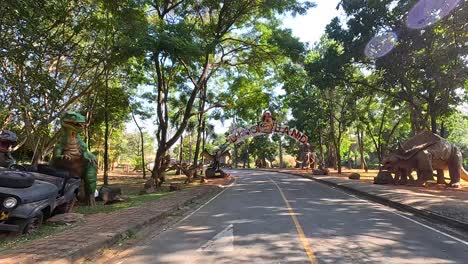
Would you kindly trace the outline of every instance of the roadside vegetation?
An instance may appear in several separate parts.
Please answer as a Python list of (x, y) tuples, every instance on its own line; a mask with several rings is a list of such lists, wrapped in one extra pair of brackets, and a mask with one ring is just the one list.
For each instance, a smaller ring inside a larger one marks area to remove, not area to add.
[[(468, 164), (468, 119), (467, 108), (468, 90), (466, 54), (468, 40), (466, 32), (467, 2), (462, 0), (458, 7), (435, 23), (422, 29), (410, 29), (405, 24), (405, 17), (415, 1), (341, 1), (338, 7), (345, 16), (331, 20), (318, 43), (303, 43), (282, 25), (281, 15), (303, 15), (315, 5), (308, 1), (263, 1), (241, 0), (207, 1), (108, 1), (68, 0), (64, 1), (7, 1), (1, 8), (0, 97), (0, 126), (18, 134), (19, 143), (12, 155), (21, 163), (48, 162), (60, 131), (58, 117), (67, 110), (76, 110), (87, 117), (82, 135), (92, 152), (97, 156), (101, 182), (119, 186), (119, 180), (111, 176), (114, 169), (121, 168), (130, 176), (136, 170), (140, 176), (131, 177), (123, 186), (141, 187), (144, 178), (156, 180), (166, 175), (163, 159), (168, 153), (174, 162), (193, 164), (201, 161), (200, 153), (205, 149), (212, 151), (226, 143), (227, 132), (216, 130), (223, 125), (231, 130), (257, 123), (264, 110), (272, 112), (277, 122), (295, 127), (307, 134), (310, 142), (326, 165), (341, 171), (343, 166), (364, 169), (377, 169), (385, 155), (396, 149), (398, 143), (423, 130), (429, 130), (440, 135), (461, 148)], [(281, 136), (262, 136), (248, 139), (238, 145), (230, 145), (233, 167), (254, 167), (256, 159), (266, 160), (269, 167), (294, 167), (299, 147), (297, 143)], [(398, 41), (392, 49), (382, 56), (369, 56), (364, 50), (374, 36), (390, 31), (398, 36)], [(157, 198), (162, 194), (140, 196), (124, 188), (123, 194), (131, 198), (130, 202), (92, 209), (77, 208), (82, 213), (119, 209)]]
[[(156, 200), (169, 195), (176, 194), (176, 192), (169, 192), (169, 188), (165, 186), (155, 193), (144, 194), (140, 194), (141, 188), (145, 180), (141, 178), (141, 174), (137, 173), (126, 174), (122, 171), (117, 170), (116, 172), (111, 173), (109, 179), (112, 183), (112, 186), (120, 187), (122, 189), (123, 197), (125, 201), (113, 203), (105, 206), (102, 201), (97, 201), (96, 206), (90, 207), (77, 204), (72, 212), (87, 215), (102, 213), (108, 213), (133, 207), (141, 205), (148, 202), (156, 201)], [(38, 230), (31, 234), (14, 237), (0, 237), (0, 251), (14, 247), (30, 241), (50, 236), (81, 223), (69, 224), (54, 224), (45, 222)], [(167, 178), (168, 183), (176, 183), (180, 184), (184, 182), (185, 177), (181, 175), (174, 175), (172, 172)], [(199, 183), (193, 183), (184, 187), (188, 188), (199, 185)]]

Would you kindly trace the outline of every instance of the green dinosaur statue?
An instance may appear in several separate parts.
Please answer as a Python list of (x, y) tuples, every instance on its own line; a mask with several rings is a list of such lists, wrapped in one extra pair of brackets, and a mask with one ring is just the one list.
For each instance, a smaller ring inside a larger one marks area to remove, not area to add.
[(97, 174), (97, 166), (96, 157), (88, 150), (88, 146), (86, 144), (81, 138), (79, 134), (82, 130), (85, 122), (85, 117), (78, 113), (71, 111), (67, 111), (61, 118), (61, 124), (63, 131), (62, 135), (54, 149), (51, 165), (57, 168), (68, 171), (71, 176), (80, 177), (81, 179), (80, 192), (78, 195), (79, 200), (86, 203), (91, 206), (95, 205), (95, 201), (94, 196), (96, 188)]

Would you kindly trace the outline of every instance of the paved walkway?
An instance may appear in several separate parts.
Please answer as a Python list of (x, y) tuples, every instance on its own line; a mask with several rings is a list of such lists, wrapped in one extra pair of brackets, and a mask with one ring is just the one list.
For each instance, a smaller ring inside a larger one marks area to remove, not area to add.
[(430, 216), (441, 216), (441, 218), (447, 218), (461, 224), (468, 226), (468, 188), (464, 187), (460, 189), (449, 189), (442, 186), (433, 186), (428, 188), (420, 187), (414, 187), (395, 185), (378, 185), (366, 180), (351, 180), (347, 178), (345, 173), (343, 176), (334, 175), (330, 176), (320, 175), (313, 175), (309, 172), (301, 170), (273, 169), (277, 171), (296, 174), (312, 178), (325, 183), (366, 195), (373, 196), (381, 200), (378, 202), (386, 201), (409, 207), (426, 213)]
[[(0, 263), (5, 264), (54, 263), (68, 263), (71, 261), (95, 252), (103, 247), (112, 245), (118, 241), (122, 235), (131, 230), (135, 230), (147, 225), (155, 222), (160, 219), (169, 215), (184, 205), (211, 194), (217, 193), (221, 188), (218, 186), (211, 184), (191, 188), (187, 188), (177, 193), (140, 206), (105, 214), (104, 213), (92, 215), (86, 218), (86, 223), (74, 227), (52, 236), (32, 241), (14, 249), (0, 252)], [(227, 184), (227, 180), (223, 182), (219, 181), (214, 184), (221, 183)]]

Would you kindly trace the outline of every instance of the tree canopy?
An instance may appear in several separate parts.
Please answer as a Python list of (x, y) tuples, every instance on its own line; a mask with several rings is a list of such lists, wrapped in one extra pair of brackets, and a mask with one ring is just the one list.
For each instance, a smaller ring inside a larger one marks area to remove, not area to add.
[[(226, 143), (226, 133), (217, 131), (221, 124), (232, 129), (257, 123), (262, 113), (267, 110), (273, 113), (279, 123), (298, 128), (309, 136), (309, 141), (324, 163), (341, 171), (341, 166), (354, 159), (364, 167), (378, 167), (385, 155), (394, 150), (398, 143), (423, 130), (429, 130), (457, 144), (468, 157), (466, 102), (468, 98), (467, 37), (467, 2), (463, 1), (443, 17), (429, 20), (425, 25), (412, 25), (411, 11), (417, 1), (342, 0), (338, 7), (344, 14), (329, 21), (320, 40), (312, 45), (304, 43), (281, 23), (285, 15), (304, 15), (316, 5), (310, 1), (288, 0), (117, 0), (32, 1), (7, 1), (0, 6), (0, 103), (4, 106), (0, 111), (1, 128), (15, 131), (21, 139), (16, 151), (20, 160), (36, 163), (47, 161), (58, 137), (60, 127), (58, 119), (65, 110), (76, 110), (87, 116), (83, 136), (105, 170), (109, 167), (107, 162), (126, 162), (143, 169), (151, 164), (151, 175), (156, 185), (164, 182), (164, 160), (167, 154), (179, 162), (198, 163), (203, 149), (213, 150)], [(285, 137), (267, 135), (247, 140), (238, 145), (231, 145), (234, 163), (249, 166), (257, 159), (275, 160), (279, 155), (279, 166), (283, 166), (283, 154), (298, 158), (299, 146)], [(125, 131), (129, 123), (134, 123), (139, 133)], [(142, 120), (154, 123), (144, 127)]]

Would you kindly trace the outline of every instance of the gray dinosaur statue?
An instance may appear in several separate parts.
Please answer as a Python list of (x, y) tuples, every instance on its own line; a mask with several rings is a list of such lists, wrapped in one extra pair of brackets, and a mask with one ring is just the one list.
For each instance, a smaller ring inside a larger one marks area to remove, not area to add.
[[(383, 169), (391, 171), (400, 171), (402, 177), (414, 168), (417, 172), (418, 178), (415, 185), (424, 186), (427, 180), (433, 179), (433, 171), (438, 169), (438, 177), (443, 177), (443, 170), (449, 170), (450, 180), (448, 186), (456, 188), (460, 187), (460, 177), (464, 180), (468, 181), (468, 172), (463, 168), (462, 161), (462, 155), (459, 148), (441, 137), (428, 131), (425, 131), (409, 139), (398, 147), (400, 148), (396, 151), (383, 159)], [(442, 183), (441, 178), (437, 182)]]
[(0, 167), (4, 167), (7, 168), (12, 165), (16, 163), (15, 159), (12, 157), (11, 153), (12, 149), (17, 143), (17, 138), (16, 134), (8, 130), (2, 130), (0, 134)]

